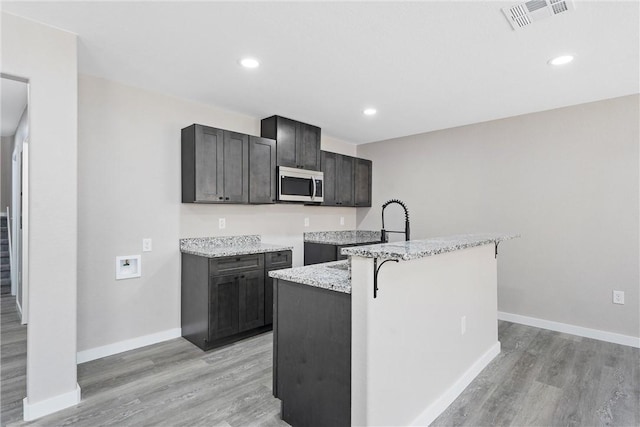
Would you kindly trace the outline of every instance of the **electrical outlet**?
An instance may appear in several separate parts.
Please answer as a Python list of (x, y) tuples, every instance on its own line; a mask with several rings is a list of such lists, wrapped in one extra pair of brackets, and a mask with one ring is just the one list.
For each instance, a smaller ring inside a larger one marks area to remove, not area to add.
[(310, 221), (309, 223), (309, 219), (310, 218), (306, 217), (304, 219), (304, 227), (309, 227)]
[(616, 304), (624, 304), (624, 291), (613, 290), (613, 303)]
[(226, 219), (224, 218), (219, 218), (219, 229), (225, 229), (226, 227)]
[(144, 238), (143, 241), (143, 252), (148, 252), (152, 251), (152, 239), (150, 238)]
[(466, 331), (466, 316), (462, 316), (461, 319), (461, 335), (465, 335)]
[(344, 225), (345, 224), (344, 217), (340, 217), (340, 225)]

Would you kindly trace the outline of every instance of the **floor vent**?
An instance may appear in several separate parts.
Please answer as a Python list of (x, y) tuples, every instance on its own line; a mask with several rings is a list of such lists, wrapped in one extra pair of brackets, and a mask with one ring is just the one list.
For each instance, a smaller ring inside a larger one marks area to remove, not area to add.
[(525, 27), (535, 22), (570, 10), (574, 10), (575, 6), (572, 0), (532, 0), (501, 9), (507, 19), (515, 30)]

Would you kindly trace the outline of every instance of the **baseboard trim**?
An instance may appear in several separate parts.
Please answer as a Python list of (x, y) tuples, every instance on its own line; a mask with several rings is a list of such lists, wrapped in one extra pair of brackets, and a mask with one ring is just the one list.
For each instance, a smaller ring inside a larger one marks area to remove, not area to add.
[(447, 408), (481, 372), (500, 352), (501, 345), (498, 340), (478, 359), (472, 364), (454, 384), (450, 387), (434, 402), (427, 407), (411, 424), (413, 426), (428, 426), (440, 415), (444, 412)]
[(588, 328), (542, 319), (503, 312), (498, 312), (498, 319), (511, 322), (540, 328), (598, 340), (638, 348), (640, 348), (640, 338), (611, 332)]
[(116, 354), (154, 344), (177, 338), (181, 336), (181, 327), (139, 337), (114, 343), (107, 345), (77, 352), (77, 364), (83, 363)]
[(23, 417), (24, 421), (31, 421), (76, 405), (81, 401), (81, 391), (80, 386), (76, 383), (76, 389), (66, 393), (35, 403), (29, 403), (28, 397), (23, 399)]

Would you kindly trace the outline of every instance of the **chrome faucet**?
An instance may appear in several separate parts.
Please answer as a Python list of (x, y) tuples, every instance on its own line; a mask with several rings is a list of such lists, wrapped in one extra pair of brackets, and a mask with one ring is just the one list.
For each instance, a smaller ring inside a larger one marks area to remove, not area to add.
[[(406, 206), (403, 202), (397, 199), (392, 199), (382, 204), (382, 222), (381, 239), (383, 243), (388, 242), (388, 238), (387, 233), (400, 233), (405, 234), (405, 240), (408, 241), (410, 240), (410, 225), (408, 208)], [(384, 219), (384, 211), (387, 206), (394, 203), (400, 205), (404, 209), (405, 215), (405, 232), (401, 231), (385, 230)]]

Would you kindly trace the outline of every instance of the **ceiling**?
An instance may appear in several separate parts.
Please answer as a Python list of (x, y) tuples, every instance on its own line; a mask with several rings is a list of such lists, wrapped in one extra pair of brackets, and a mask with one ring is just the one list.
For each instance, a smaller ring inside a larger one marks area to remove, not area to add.
[[(500, 9), (515, 2), (478, 1), (464, 2), (197, 2), (2, 2), (3, 10), (79, 34), (79, 72), (97, 76), (154, 91), (217, 106), (259, 118), (277, 114), (320, 126), (325, 134), (353, 143), (364, 143), (621, 96), (639, 92), (640, 3), (636, 1), (577, 1), (574, 10), (538, 22), (514, 32)], [(548, 59), (567, 52), (575, 55), (575, 61), (563, 67), (548, 66)], [(260, 59), (261, 67), (251, 70), (240, 67), (237, 61), (246, 55)], [(379, 111), (374, 117), (363, 116), (362, 109), (372, 106)]]
[(28, 84), (7, 78), (0, 78), (1, 117), (1, 137), (10, 136), (14, 135), (22, 115), (26, 107), (28, 98)]

